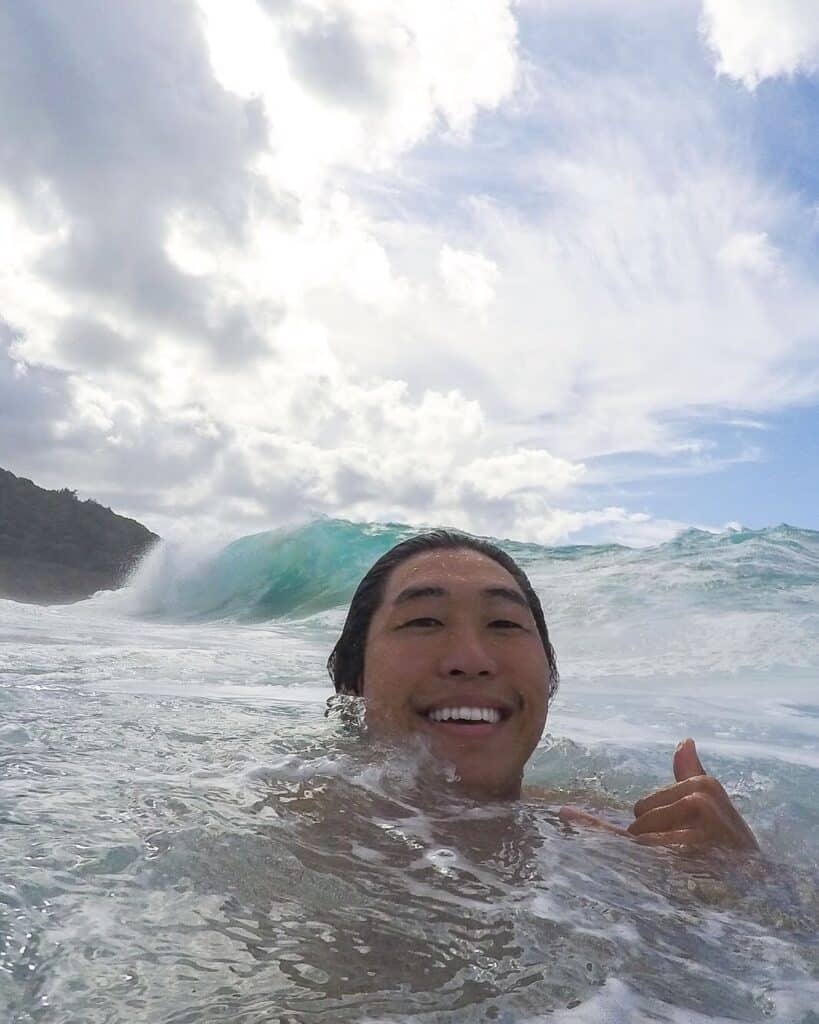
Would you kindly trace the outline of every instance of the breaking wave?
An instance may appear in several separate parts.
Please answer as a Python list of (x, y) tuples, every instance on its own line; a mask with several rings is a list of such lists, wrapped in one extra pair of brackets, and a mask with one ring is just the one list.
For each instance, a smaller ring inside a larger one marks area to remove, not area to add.
[[(377, 557), (399, 541), (420, 531), (400, 524), (358, 524), (325, 517), (297, 527), (259, 533), (240, 538), (217, 551), (193, 558), (172, 543), (162, 543), (148, 556), (131, 580), (125, 599), (134, 613), (167, 618), (251, 622), (307, 616), (347, 604), (360, 577)], [(561, 593), (568, 601), (578, 589), (587, 591), (591, 579), (598, 604), (623, 608), (645, 603), (694, 600), (700, 608), (715, 600), (742, 609), (788, 604), (819, 608), (819, 532), (782, 525), (760, 530), (739, 529), (716, 534), (692, 529), (657, 547), (636, 549), (615, 545), (549, 547), (501, 540), (495, 541), (523, 565), (541, 591), (560, 583)]]

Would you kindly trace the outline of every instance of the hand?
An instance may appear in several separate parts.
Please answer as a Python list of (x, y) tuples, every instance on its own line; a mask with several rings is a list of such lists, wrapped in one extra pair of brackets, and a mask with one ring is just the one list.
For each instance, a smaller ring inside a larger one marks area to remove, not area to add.
[(633, 839), (645, 845), (677, 845), (699, 848), (712, 844), (747, 851), (759, 850), (756, 839), (719, 782), (714, 777), (707, 775), (699, 760), (693, 740), (689, 738), (680, 743), (674, 753), (673, 769), (676, 782), (641, 799), (634, 806), (635, 819), (626, 830), (572, 807), (563, 807), (560, 812), (560, 820), (601, 828)]

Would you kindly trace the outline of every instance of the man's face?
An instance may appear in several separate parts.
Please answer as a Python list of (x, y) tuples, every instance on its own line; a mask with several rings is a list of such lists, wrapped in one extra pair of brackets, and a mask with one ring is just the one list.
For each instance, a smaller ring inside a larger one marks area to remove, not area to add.
[(519, 796), (523, 768), (541, 736), (547, 715), (548, 667), (545, 652), (528, 604), (513, 577), (492, 559), (469, 549), (427, 551), (403, 562), (390, 574), (382, 602), (371, 622), (366, 642), (363, 688), (367, 724), (376, 734), (397, 737), (419, 734), (429, 739), (434, 754), (452, 763), (466, 790), (497, 797)]

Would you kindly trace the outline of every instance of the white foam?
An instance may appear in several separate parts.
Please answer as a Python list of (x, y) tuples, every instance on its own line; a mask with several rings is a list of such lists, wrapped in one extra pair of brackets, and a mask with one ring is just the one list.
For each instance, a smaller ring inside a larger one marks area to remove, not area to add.
[(650, 1021), (666, 1024), (736, 1024), (736, 1019), (719, 1016), (704, 1015), (686, 1008), (676, 1007), (656, 999), (643, 997), (621, 980), (610, 976), (596, 994), (575, 1007), (555, 1011), (548, 1015), (527, 1018), (525, 1024), (577, 1024), (639, 1024)]

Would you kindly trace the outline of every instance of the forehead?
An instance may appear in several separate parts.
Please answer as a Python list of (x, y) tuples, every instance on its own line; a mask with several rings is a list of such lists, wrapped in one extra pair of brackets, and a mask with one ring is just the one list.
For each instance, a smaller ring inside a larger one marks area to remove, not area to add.
[(471, 549), (439, 549), (418, 554), (399, 564), (393, 571), (388, 580), (384, 596), (385, 602), (389, 602), (406, 587), (420, 585), (438, 585), (448, 590), (473, 589), (499, 586), (521, 590), (510, 573), (491, 558)]

